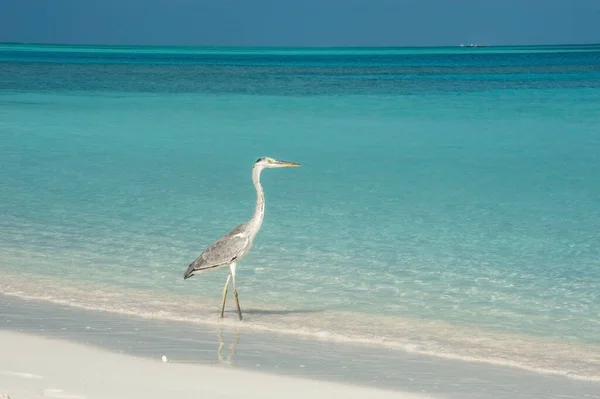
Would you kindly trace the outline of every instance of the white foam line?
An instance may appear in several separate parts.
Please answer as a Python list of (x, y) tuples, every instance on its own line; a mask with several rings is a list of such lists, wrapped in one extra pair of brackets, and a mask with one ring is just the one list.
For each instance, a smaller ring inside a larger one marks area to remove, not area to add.
[(73, 394), (66, 393), (64, 390), (60, 389), (52, 389), (48, 388), (50, 389), (45, 389), (43, 392), (43, 396), (55, 398), (66, 399), (86, 399), (86, 397), (84, 396)]
[(43, 377), (35, 374), (30, 373), (18, 372), (4, 370), (0, 370), (0, 375), (4, 375), (29, 379), (43, 379)]

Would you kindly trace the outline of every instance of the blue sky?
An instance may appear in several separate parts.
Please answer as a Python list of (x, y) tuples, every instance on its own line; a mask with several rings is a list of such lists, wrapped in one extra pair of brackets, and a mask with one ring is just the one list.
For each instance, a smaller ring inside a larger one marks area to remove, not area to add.
[(68, 43), (79, 44), (104, 44), (282, 46), (395, 46), (456, 45), (461, 43), (504, 44), (541, 44), (600, 43), (600, 0), (317, 0), (10, 0), (0, 0), (0, 42)]

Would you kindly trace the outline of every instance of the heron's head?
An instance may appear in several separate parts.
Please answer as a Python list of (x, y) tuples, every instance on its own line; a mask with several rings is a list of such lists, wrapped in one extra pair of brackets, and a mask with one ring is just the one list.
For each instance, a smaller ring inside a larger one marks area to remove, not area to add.
[(260, 157), (255, 163), (255, 167), (267, 168), (271, 168), (292, 167), (296, 167), (301, 166), (301, 164), (293, 162), (277, 160), (269, 157)]

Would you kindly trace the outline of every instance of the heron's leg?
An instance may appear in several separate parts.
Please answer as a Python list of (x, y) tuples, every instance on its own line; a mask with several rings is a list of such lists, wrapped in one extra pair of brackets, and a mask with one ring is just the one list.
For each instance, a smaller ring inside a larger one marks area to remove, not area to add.
[(235, 275), (236, 269), (236, 264), (232, 263), (230, 266), (231, 273), (235, 300), (238, 312), (239, 318), (239, 320), (243, 320), (242, 313), (239, 302), (238, 294), (236, 286), (236, 279)]
[(231, 274), (229, 274), (227, 278), (226, 283), (223, 289), (222, 305), (221, 310), (221, 318), (223, 318), (225, 305), (228, 288), (229, 283), (231, 278)]

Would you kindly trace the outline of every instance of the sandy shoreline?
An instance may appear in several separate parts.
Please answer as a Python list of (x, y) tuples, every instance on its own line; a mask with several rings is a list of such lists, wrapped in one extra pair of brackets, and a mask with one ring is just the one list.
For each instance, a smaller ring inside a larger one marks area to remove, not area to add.
[(44, 278), (16, 276), (8, 274), (3, 276), (4, 284), (0, 284), (0, 293), (13, 300), (44, 303), (102, 313), (106, 312), (123, 317), (174, 322), (201, 324), (208, 328), (240, 329), (250, 334), (288, 334), (291, 340), (327, 340), (342, 344), (372, 346), (401, 351), (403, 357), (410, 353), (462, 362), (475, 362), (492, 366), (512, 367), (529, 372), (568, 377), (575, 380), (600, 382), (599, 346), (520, 334), (510, 334), (474, 329), (464, 325), (456, 326), (434, 321), (374, 317), (362, 315), (359, 322), (349, 313), (324, 312), (311, 308), (282, 310), (246, 306), (244, 323), (237, 323), (237, 315), (220, 320), (214, 310), (215, 302), (200, 302), (192, 298), (167, 296), (149, 292), (133, 290), (122, 291), (116, 287), (106, 290), (99, 290), (86, 283), (66, 284), (58, 278)]
[[(342, 344), (269, 333), (260, 333), (222, 326), (209, 326), (132, 317), (59, 305), (41, 301), (21, 300), (0, 295), (0, 330), (20, 338), (14, 342), (0, 335), (0, 394), (9, 393), (13, 399), (25, 397), (62, 397), (66, 398), (111, 397), (134, 397), (140, 392), (151, 398), (145, 389), (161, 394), (155, 397), (207, 397), (226, 398), (241, 394), (261, 397), (290, 396), (287, 390), (317, 397), (339, 393), (349, 398), (344, 392), (358, 393), (362, 396), (393, 397), (426, 397), (453, 399), (525, 399), (550, 398), (559, 399), (600, 398), (599, 384), (557, 376), (528, 372), (514, 368), (456, 361), (395, 351), (374, 346)], [(112, 360), (104, 362), (105, 373), (91, 367), (107, 355)], [(52, 352), (36, 349), (38, 337), (53, 348)], [(107, 387), (125, 385), (127, 395), (119, 396), (119, 391), (106, 391)], [(137, 381), (126, 378), (131, 371), (144, 375)], [(162, 354), (169, 359), (166, 369), (161, 361)], [(115, 379), (97, 382), (98, 375)], [(39, 375), (45, 377), (44, 381), (26, 376)], [(183, 365), (183, 373), (173, 371)], [(72, 373), (85, 373), (80, 379)], [(233, 387), (239, 391), (222, 391)], [(23, 391), (27, 396), (14, 396)], [(78, 385), (80, 380), (86, 382), (83, 386)], [(189, 373), (189, 379), (180, 377)], [(206, 375), (210, 381), (204, 385)]]
[(73, 399), (96, 398), (163, 398), (238, 398), (242, 397), (271, 398), (330, 398), (335, 396), (347, 398), (432, 398), (433, 396), (379, 390), (326, 382), (287, 377), (214, 366), (165, 362), (160, 359), (152, 360), (114, 353), (66, 341), (35, 336), (29, 334), (0, 331), (1, 352), (0, 373), (0, 394), (8, 394), (12, 399), (29, 398), (68, 398)]

